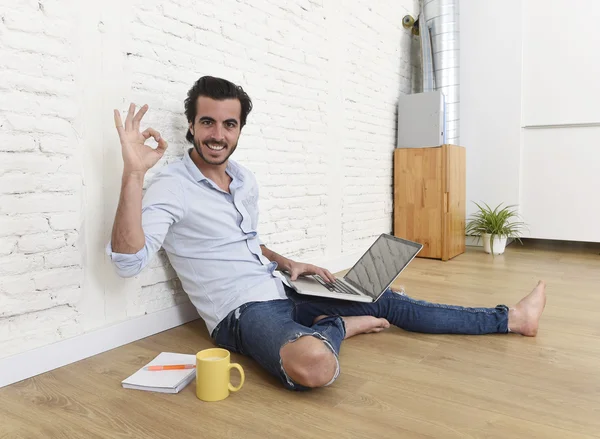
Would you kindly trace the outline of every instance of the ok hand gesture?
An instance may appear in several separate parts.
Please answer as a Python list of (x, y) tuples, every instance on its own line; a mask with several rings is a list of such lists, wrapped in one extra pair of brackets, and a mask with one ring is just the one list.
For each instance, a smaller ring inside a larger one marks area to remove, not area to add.
[[(119, 111), (115, 109), (114, 114), (115, 125), (118, 133), (122, 149), (122, 155), (124, 162), (124, 174), (136, 174), (143, 175), (161, 159), (168, 146), (167, 142), (162, 138), (159, 132), (151, 128), (146, 129), (145, 131), (140, 133), (140, 122), (148, 109), (147, 105), (142, 106), (134, 117), (135, 104), (131, 103), (129, 109), (124, 125), (123, 125)], [(159, 145), (154, 149), (144, 143), (152, 136)]]

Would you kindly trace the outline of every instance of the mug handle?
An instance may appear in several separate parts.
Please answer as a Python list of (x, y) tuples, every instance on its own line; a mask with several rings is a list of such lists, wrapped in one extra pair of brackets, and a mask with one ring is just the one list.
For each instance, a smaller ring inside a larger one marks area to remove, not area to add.
[(244, 383), (245, 379), (245, 375), (243, 370), (240, 364), (235, 363), (231, 363), (229, 366), (229, 371), (233, 368), (235, 368), (239, 371), (241, 378), (240, 384), (236, 387), (235, 387), (230, 383), (228, 383), (228, 387), (231, 392), (235, 392), (239, 391), (242, 387)]

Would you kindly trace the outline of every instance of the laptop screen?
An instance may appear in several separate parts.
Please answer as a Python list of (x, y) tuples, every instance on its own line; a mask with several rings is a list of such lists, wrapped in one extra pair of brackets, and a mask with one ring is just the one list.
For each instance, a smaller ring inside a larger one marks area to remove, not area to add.
[(416, 255), (422, 247), (422, 245), (414, 242), (408, 241), (385, 234), (379, 237), (369, 249), (350, 270), (343, 278), (361, 291), (375, 299), (388, 287), (398, 275)]

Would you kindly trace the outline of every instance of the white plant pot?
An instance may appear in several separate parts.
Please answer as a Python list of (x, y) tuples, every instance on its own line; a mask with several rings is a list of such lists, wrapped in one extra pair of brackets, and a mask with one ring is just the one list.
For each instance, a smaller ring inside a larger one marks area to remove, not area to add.
[[(505, 250), (506, 246), (507, 238), (506, 236), (501, 236), (495, 235), (493, 242), (493, 253), (496, 255), (503, 254)], [(491, 234), (484, 234), (482, 235), (484, 251), (489, 254), (492, 254), (491, 247)]]

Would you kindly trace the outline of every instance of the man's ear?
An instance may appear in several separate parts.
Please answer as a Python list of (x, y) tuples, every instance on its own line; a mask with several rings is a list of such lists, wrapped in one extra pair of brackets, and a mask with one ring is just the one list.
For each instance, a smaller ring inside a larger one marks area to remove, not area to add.
[(193, 137), (194, 135), (193, 124), (191, 123), (189, 123), (189, 130), (192, 135)]

